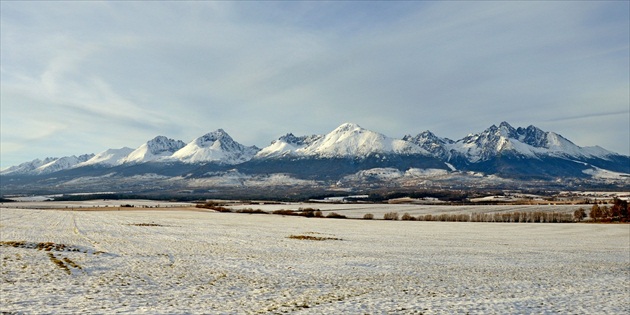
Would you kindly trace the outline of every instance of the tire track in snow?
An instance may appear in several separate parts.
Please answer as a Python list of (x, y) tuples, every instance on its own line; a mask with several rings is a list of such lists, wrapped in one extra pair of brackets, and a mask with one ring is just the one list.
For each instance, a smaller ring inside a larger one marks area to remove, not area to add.
[(74, 234), (86, 240), (94, 247), (95, 251), (95, 252), (100, 251), (100, 252), (104, 252), (100, 246), (99, 242), (87, 236), (86, 233), (82, 232), (77, 223), (77, 217), (76, 212), (72, 212), (73, 228), (73, 230)]

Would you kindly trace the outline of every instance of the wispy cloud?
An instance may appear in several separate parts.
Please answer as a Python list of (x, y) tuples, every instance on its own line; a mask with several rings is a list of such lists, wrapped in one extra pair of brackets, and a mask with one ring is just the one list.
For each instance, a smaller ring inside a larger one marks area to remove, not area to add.
[[(629, 153), (628, 116), (621, 120), (614, 113), (623, 113), (629, 106), (630, 3), (622, 2), (195, 2), (1, 2), (2, 143), (25, 141), (40, 125), (66, 126), (42, 139), (38, 150), (2, 152), (2, 166), (43, 155), (81, 154), (115, 147), (138, 145), (160, 133), (187, 141), (216, 128), (225, 128), (237, 141), (262, 146), (283, 133), (323, 133), (348, 120), (395, 137), (427, 129), (455, 139), (505, 120), (517, 125), (542, 124), (561, 132), (579, 145), (599, 144), (614, 151)], [(581, 117), (603, 119), (615, 117), (613, 129), (570, 125)], [(596, 113), (613, 113), (603, 117)]]
[(630, 117), (630, 108), (625, 111), (603, 112), (597, 112), (580, 115), (561, 117), (556, 118), (552, 119), (542, 120), (545, 122), (561, 122), (568, 121), (585, 120), (589, 120), (598, 117), (624, 116)]

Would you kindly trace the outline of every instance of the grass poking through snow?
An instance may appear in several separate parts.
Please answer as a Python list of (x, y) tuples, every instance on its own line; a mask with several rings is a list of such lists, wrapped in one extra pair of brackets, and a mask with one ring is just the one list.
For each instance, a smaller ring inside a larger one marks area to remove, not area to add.
[(320, 241), (333, 240), (342, 240), (341, 238), (329, 237), (324, 237), (308, 235), (291, 235), (287, 237), (291, 239), (306, 240)]

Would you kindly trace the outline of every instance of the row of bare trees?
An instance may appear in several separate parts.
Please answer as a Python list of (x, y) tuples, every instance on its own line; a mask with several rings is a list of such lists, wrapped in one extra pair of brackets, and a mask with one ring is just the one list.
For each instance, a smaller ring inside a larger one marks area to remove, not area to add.
[[(407, 213), (401, 215), (400, 220), (409, 221), (431, 221), (454, 222), (492, 222), (515, 223), (563, 223), (574, 222), (574, 218), (570, 213), (552, 212), (507, 212), (502, 213), (479, 213), (465, 214), (461, 213), (457, 214), (444, 214), (430, 215), (432, 214), (413, 216)], [(398, 214), (394, 212), (384, 214), (383, 220), (399, 220)]]
[[(400, 217), (401, 220), (410, 221), (432, 221), (455, 222), (493, 222), (516, 223), (559, 223), (580, 222), (587, 217), (586, 210), (580, 208), (572, 214), (559, 212), (544, 212), (540, 211), (524, 212), (483, 213), (461, 214), (456, 214), (420, 215), (415, 217), (407, 213)], [(630, 222), (630, 208), (627, 201), (619, 199), (615, 199), (611, 207), (594, 204), (588, 215), (593, 222)], [(399, 220), (398, 212), (390, 212), (383, 215), (383, 220)]]
[[(466, 213), (450, 214), (431, 214), (414, 216), (406, 213), (401, 216), (396, 212), (388, 212), (383, 215), (383, 220), (424, 221), (463, 222), (492, 222), (515, 223), (560, 223), (579, 222), (583, 220), (587, 217), (586, 210), (581, 208), (572, 213), (535, 211), (521, 212), (481, 213), (464, 214)], [(626, 200), (615, 199), (612, 206), (594, 204), (591, 209), (588, 215), (593, 222), (630, 222), (629, 206)], [(305, 209), (300, 208), (298, 211), (288, 210), (278, 210), (271, 212), (273, 214), (303, 216), (308, 217), (324, 217), (323, 213), (318, 209), (307, 208)], [(232, 212), (231, 209), (223, 207), (223, 205), (210, 202), (196, 206), (222, 212)], [(267, 212), (257, 209), (242, 209), (234, 212), (245, 213), (258, 213), (267, 214)], [(328, 218), (346, 218), (346, 216), (333, 212), (325, 216)], [(374, 215), (370, 214), (366, 214), (362, 219), (374, 219)]]

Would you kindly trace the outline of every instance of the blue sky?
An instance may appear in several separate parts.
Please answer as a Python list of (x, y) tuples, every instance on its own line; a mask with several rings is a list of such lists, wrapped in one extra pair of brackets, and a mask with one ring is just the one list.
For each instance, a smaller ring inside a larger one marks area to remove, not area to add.
[(73, 2), (33, 2), (1, 1), (1, 92), (0, 96), (1, 162), (2, 168), (37, 158), (95, 153), (111, 148), (136, 147), (159, 134), (187, 142), (222, 127), (239, 143), (263, 147), (288, 131), (298, 135), (327, 133), (345, 121), (394, 137), (430, 130), (440, 136), (458, 139), (506, 120), (515, 127), (532, 125), (561, 134), (581, 146), (597, 145), (630, 156), (630, 10), (628, 1), (528, 2), (178, 2)]

